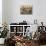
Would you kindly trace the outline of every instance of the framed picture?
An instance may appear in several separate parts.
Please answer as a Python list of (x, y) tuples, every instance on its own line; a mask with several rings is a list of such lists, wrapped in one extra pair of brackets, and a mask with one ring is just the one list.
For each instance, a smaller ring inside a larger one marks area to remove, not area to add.
[(25, 5), (21, 6), (20, 10), (20, 14), (32, 14), (32, 5)]

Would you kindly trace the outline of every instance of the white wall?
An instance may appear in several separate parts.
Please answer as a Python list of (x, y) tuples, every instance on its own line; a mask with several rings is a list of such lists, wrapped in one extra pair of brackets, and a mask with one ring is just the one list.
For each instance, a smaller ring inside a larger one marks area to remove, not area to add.
[[(28, 0), (20, 0), (18, 1), (18, 0), (11, 0), (11, 4), (12, 6), (10, 6), (10, 7), (12, 11), (11, 11), (11, 15), (9, 16), (9, 18), (10, 19), (9, 22), (11, 23), (11, 22), (22, 22), (23, 20), (25, 20), (29, 22), (31, 21), (31, 19), (33, 19), (32, 15), (22, 15), (20, 14), (20, 7), (21, 7), (21, 5), (25, 5), (29, 3), (29, 4), (32, 4), (32, 0), (30, 0), (28, 1)], [(9, 2), (9, 1), (6, 1)], [(12, 17), (10, 18), (10, 17)], [(32, 18), (30, 19), (30, 18)], [(10, 10), (10, 9), (9, 9)], [(15, 20), (15, 21), (14, 21)], [(33, 21), (33, 20), (32, 21)]]
[(0, 0), (0, 27), (2, 27), (2, 0)]
[[(16, 22), (20, 22), (24, 20), (26, 20), (29, 24), (34, 23), (34, 19), (37, 19), (39, 25), (42, 20), (46, 26), (45, 22), (46, 24), (46, 0), (4, 0), (5, 4), (4, 2), (4, 10), (3, 14), (4, 12), (3, 16), (4, 14), (3, 18), (5, 19), (2, 19), (8, 23)], [(33, 8), (33, 14), (31, 15), (21, 15), (20, 13), (20, 9), (21, 5), (25, 4), (29, 4), (27, 3), (32, 4)], [(5, 16), (5, 17), (4, 18), (4, 16)]]
[(39, 14), (39, 20), (43, 21), (45, 26), (46, 24), (46, 0), (39, 0), (39, 11), (38, 16)]
[(6, 1), (8, 0), (2, 0), (2, 23), (7, 22), (8, 24), (8, 20), (7, 9), (7, 2)]

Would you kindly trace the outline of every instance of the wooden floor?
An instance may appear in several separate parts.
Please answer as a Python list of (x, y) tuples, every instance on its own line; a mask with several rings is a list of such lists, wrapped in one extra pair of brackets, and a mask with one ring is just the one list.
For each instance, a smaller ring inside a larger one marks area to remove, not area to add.
[(46, 45), (39, 45), (42, 46), (46, 46)]
[(4, 44), (0, 44), (0, 46), (4, 46)]
[[(34, 42), (32, 46), (39, 46), (38, 44), (34, 44)], [(46, 45), (40, 45), (41, 46), (46, 46)], [(4, 46), (5, 45), (0, 45), (0, 46)]]

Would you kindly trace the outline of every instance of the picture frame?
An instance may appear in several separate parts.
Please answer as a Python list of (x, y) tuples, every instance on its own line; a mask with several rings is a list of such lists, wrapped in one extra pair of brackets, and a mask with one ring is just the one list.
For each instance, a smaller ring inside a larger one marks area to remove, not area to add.
[(22, 5), (20, 9), (20, 14), (32, 14), (32, 5)]

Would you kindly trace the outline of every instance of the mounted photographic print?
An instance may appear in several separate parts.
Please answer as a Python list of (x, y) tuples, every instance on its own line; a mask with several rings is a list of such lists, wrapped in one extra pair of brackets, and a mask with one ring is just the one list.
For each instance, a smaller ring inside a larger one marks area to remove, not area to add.
[(32, 14), (32, 5), (23, 5), (25, 6), (21, 6), (20, 10), (20, 14)]

